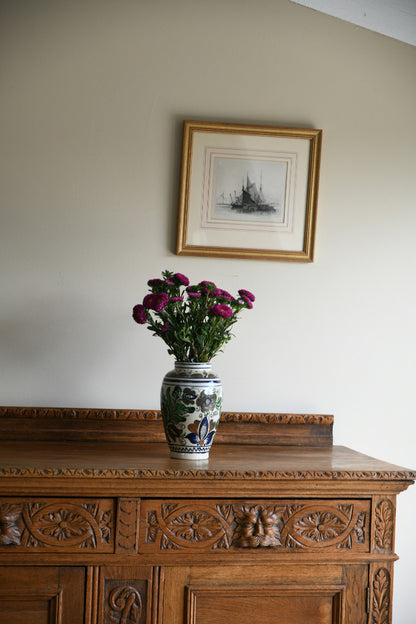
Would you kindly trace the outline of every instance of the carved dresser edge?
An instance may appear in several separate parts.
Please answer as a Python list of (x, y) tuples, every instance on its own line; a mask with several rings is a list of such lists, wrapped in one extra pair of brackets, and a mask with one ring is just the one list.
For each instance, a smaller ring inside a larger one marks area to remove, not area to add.
[[(5, 406), (0, 406), (0, 418), (61, 419), (88, 420), (141, 421), (162, 421), (160, 410), (135, 410), (74, 408)], [(306, 414), (266, 413), (238, 412), (222, 412), (221, 421), (226, 422), (279, 424), (320, 425), (333, 425), (334, 419), (333, 415)]]
[(160, 478), (167, 479), (217, 479), (280, 480), (346, 480), (416, 481), (416, 471), (257, 471), (253, 470), (243, 471), (239, 470), (187, 469), (176, 470), (172, 469), (130, 469), (56, 468), (12, 467), (0, 467), (0, 477), (64, 477), (75, 478), (156, 479)]

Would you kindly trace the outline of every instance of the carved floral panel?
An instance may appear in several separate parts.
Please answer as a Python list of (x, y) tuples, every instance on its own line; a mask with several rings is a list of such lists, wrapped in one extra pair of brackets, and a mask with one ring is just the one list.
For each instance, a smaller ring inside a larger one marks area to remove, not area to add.
[(374, 549), (381, 551), (391, 551), (393, 548), (394, 524), (394, 508), (392, 502), (388, 499), (382, 499), (375, 505), (374, 522)]
[(176, 550), (233, 550), (245, 548), (275, 548), (288, 550), (329, 549), (336, 550), (343, 549), (362, 552), (369, 552), (370, 501), (345, 501), (341, 502), (321, 501), (281, 501), (275, 505), (269, 502), (247, 503), (232, 501), (215, 502), (207, 501), (185, 501), (165, 503), (147, 500), (142, 502), (140, 543), (139, 552), (151, 552)]
[(69, 501), (62, 499), (34, 499), (30, 501), (24, 501), (20, 499), (0, 499), (0, 547), (25, 549), (40, 548), (58, 551), (77, 551), (81, 549), (94, 550), (100, 552), (112, 552), (114, 539), (114, 504), (112, 499), (73, 499)]
[(376, 569), (373, 576), (372, 589), (371, 611), (369, 620), (370, 624), (391, 624), (391, 596), (392, 586), (390, 572), (385, 568)]

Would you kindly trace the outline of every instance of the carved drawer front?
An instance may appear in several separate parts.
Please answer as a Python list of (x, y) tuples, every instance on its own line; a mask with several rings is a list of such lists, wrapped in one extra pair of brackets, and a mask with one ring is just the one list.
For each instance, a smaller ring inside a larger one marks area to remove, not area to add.
[(22, 550), (29, 551), (39, 548), (53, 552), (77, 552), (86, 550), (97, 552), (114, 552), (114, 499), (64, 499), (42, 498), (26, 500), (18, 498), (0, 499), (0, 550)]
[(192, 551), (239, 551), (243, 549), (266, 548), (282, 551), (332, 551), (369, 552), (370, 500), (314, 500), (244, 501), (174, 500), (168, 501), (142, 500), (140, 513), (139, 552), (143, 553)]

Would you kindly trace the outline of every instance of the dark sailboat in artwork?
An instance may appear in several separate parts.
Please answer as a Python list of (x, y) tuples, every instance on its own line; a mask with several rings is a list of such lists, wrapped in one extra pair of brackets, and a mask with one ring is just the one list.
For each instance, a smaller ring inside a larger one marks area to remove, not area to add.
[(260, 182), (259, 190), (254, 182), (251, 182), (247, 174), (246, 182), (246, 186), (243, 181), (241, 193), (237, 196), (235, 192), (235, 198), (231, 197), (230, 205), (232, 209), (242, 213), (275, 213), (276, 209), (274, 206), (266, 202), (262, 189), (262, 183)]

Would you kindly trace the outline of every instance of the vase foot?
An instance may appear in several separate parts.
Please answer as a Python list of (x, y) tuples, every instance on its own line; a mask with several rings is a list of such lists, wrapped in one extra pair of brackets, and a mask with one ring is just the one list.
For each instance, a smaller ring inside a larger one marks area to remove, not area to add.
[(180, 452), (170, 451), (170, 457), (176, 459), (182, 459), (194, 461), (204, 461), (209, 459), (209, 452), (196, 453), (190, 449), (188, 452)]

